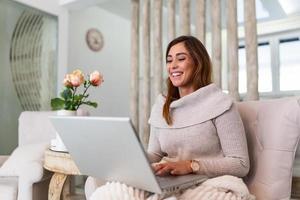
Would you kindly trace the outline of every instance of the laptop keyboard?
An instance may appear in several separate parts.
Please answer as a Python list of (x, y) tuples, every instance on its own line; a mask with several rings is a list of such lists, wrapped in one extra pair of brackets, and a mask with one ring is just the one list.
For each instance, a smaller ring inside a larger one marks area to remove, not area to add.
[(191, 174), (192, 175), (179, 176), (159, 177), (157, 177), (157, 180), (162, 189), (164, 195), (170, 195), (188, 188), (192, 186), (196, 186), (208, 179), (208, 177), (203, 175), (199, 175)]

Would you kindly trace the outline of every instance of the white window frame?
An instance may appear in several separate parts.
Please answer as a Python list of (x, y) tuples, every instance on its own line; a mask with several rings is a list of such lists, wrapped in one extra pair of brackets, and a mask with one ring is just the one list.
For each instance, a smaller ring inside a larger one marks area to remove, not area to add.
[[(268, 42), (270, 46), (271, 54), (271, 63), (272, 85), (272, 91), (270, 92), (259, 92), (260, 99), (278, 98), (286, 96), (300, 96), (300, 89), (298, 90), (282, 91), (280, 89), (280, 61), (279, 50), (280, 40), (285, 39), (293, 38), (297, 37), (300, 38), (300, 29), (292, 31), (273, 34), (271, 34), (260, 36), (258, 36), (258, 44)], [(245, 45), (245, 43), (244, 39), (240, 39), (242, 40), (239, 40), (239, 46), (241, 46)], [(244, 99), (246, 95), (246, 93), (240, 93), (241, 98)]]

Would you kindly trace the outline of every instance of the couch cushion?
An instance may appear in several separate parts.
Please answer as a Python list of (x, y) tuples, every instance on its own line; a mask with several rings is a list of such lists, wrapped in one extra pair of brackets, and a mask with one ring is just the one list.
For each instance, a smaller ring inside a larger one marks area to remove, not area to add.
[(17, 200), (18, 186), (18, 178), (16, 177), (1, 177), (0, 175), (0, 199), (3, 200)]
[(290, 197), (293, 163), (299, 139), (300, 132), (299, 131), (299, 120), (300, 110), (298, 100), (297, 98), (284, 98), (280, 99), (276, 99), (253, 102), (247, 102), (239, 103), (238, 105), (246, 131), (248, 142), (251, 165), (249, 173), (245, 180), (251, 192), (257, 196), (257, 199), (287, 199)]

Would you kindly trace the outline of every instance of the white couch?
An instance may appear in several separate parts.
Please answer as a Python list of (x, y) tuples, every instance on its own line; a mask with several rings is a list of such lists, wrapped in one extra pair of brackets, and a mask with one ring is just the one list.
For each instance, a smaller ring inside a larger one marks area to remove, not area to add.
[(300, 136), (300, 101), (299, 97), (293, 97), (289, 98), (284, 98), (268, 100), (242, 102), (237, 104), (245, 127), (248, 142), (248, 146), (250, 157), (250, 171), (245, 180), (251, 192), (256, 195), (257, 200), (285, 200), (290, 199), (292, 178), (293, 174), (294, 159), (296, 154)]
[(55, 138), (55, 131), (48, 118), (49, 115), (55, 115), (55, 112), (22, 112), (19, 117), (18, 134), (18, 146), (10, 156), (0, 156), (0, 200), (48, 200), (48, 187), (51, 176), (51, 173), (44, 170), (43, 165), (44, 150), (49, 147), (51, 139)]

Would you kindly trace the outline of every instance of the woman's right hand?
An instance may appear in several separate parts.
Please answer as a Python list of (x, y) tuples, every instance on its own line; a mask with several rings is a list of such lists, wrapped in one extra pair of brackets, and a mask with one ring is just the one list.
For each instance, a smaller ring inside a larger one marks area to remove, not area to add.
[(186, 160), (182, 161), (170, 162), (158, 163), (154, 163), (153, 162), (152, 167), (155, 173), (155, 175), (161, 176), (172, 175), (184, 175), (189, 174), (193, 172), (191, 166), (191, 161), (189, 160)]

